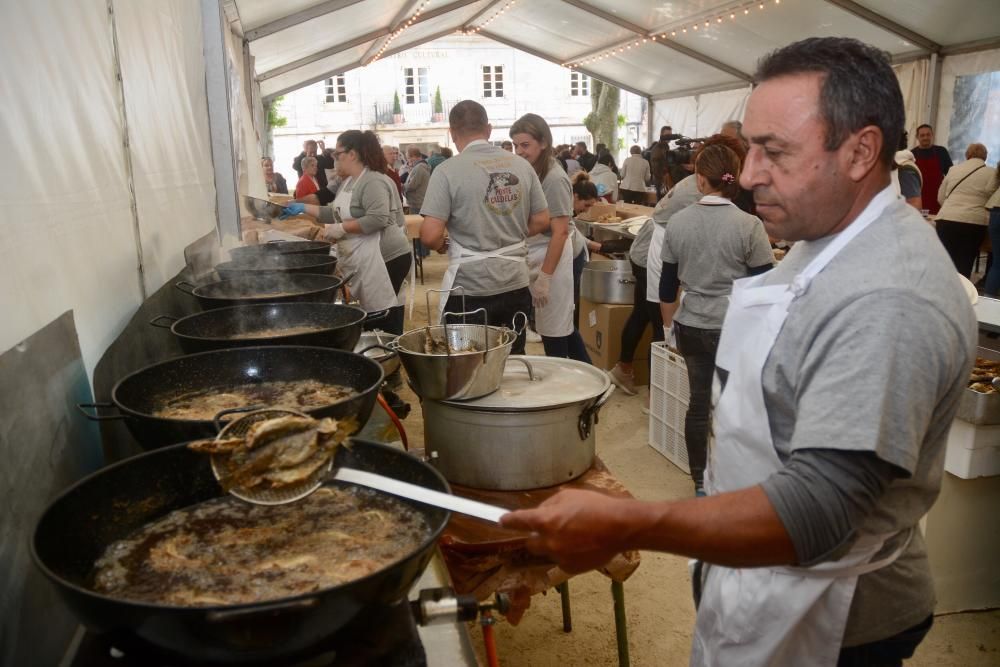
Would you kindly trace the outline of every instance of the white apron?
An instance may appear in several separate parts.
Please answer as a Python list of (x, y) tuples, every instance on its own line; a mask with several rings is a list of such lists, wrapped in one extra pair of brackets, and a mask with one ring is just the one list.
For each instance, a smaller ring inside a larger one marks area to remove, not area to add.
[[(550, 283), (550, 291), (548, 303), (543, 307), (534, 306), (535, 332), (547, 337), (563, 337), (573, 333), (574, 297), (572, 238), (568, 237), (563, 246), (562, 253)], [(527, 260), (530, 280), (533, 284), (541, 268), (548, 250), (550, 237), (542, 234), (529, 237), (527, 244)]]
[[(890, 565), (907, 546), (908, 539), (888, 557), (870, 562), (892, 535), (862, 535), (844, 558), (806, 568), (792, 567), (730, 568), (708, 564), (698, 610), (690, 664), (701, 667), (738, 665), (744, 667), (773, 665), (832, 667), (836, 665), (858, 576)], [(756, 486), (782, 467), (773, 443), (762, 388), (762, 370), (794, 299), (806, 292), (812, 279), (894, 199), (890, 188), (879, 194), (853, 223), (836, 238), (788, 285), (761, 285), (764, 275), (735, 280), (717, 354), (716, 367), (730, 371), (724, 388), (719, 396), (720, 379), (716, 376), (712, 393), (718, 397), (714, 410), (714, 441), (711, 446), (705, 487), (711, 495)]]
[[(397, 296), (392, 288), (390, 279), (380, 251), (381, 232), (368, 234), (348, 234), (337, 242), (338, 267), (343, 275), (351, 278), (348, 284), (352, 294), (359, 302), (362, 308), (370, 313), (384, 310), (397, 305)], [(353, 190), (356, 180), (352, 178), (345, 181), (339, 189), (333, 204), (343, 220), (352, 218), (350, 204)]]
[(654, 222), (654, 227), (649, 246), (646, 263), (647, 275), (646, 300), (656, 304), (660, 304), (659, 291), (659, 286), (662, 268), (662, 259), (661, 255), (666, 225)]
[[(520, 255), (514, 256), (507, 254), (512, 252), (525, 249), (526, 245), (524, 240), (492, 251), (475, 251), (463, 248), (453, 237), (449, 237), (448, 244), (449, 265), (442, 279), (441, 288), (443, 292), (440, 296), (438, 317), (439, 321), (442, 319), (445, 306), (449, 296), (447, 291), (455, 287), (454, 282), (460, 265), (490, 258), (499, 258), (515, 262), (525, 262), (525, 257)], [(489, 322), (490, 326), (513, 326), (513, 323)]]

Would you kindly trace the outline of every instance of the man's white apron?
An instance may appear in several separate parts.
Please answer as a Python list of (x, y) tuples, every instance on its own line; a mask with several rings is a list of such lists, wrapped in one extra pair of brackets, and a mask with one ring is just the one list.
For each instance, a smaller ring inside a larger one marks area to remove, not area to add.
[[(890, 556), (871, 562), (891, 534), (861, 536), (842, 559), (805, 568), (791, 567), (733, 568), (707, 565), (697, 617), (690, 664), (701, 667), (738, 665), (744, 667), (772, 665), (835, 667), (858, 577), (891, 564), (907, 546), (908, 539)], [(882, 191), (850, 226), (842, 232), (789, 284), (763, 285), (764, 275), (735, 280), (717, 354), (717, 368), (729, 372), (720, 395), (720, 376), (715, 377), (714, 440), (710, 452), (705, 488), (712, 495), (756, 486), (782, 467), (773, 443), (762, 388), (762, 370), (794, 300), (806, 292), (812, 279), (895, 199), (891, 189)]]

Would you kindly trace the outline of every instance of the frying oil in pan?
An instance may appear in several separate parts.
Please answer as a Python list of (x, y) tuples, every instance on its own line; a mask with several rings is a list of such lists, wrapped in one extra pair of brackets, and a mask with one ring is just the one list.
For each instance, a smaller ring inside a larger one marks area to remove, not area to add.
[(304, 499), (287, 505), (269, 506), (250, 505), (232, 497), (218, 498), (173, 512), (109, 546), (96, 562), (92, 580), (94, 590), (105, 595), (139, 601), (182, 606), (199, 606), (251, 603), (303, 594), (342, 584), (378, 571), (416, 550), (431, 532), (423, 516), (398, 500), (366, 489), (325, 487)]
[(201, 389), (176, 395), (161, 403), (153, 413), (155, 417), (190, 420), (211, 420), (222, 410), (260, 405), (277, 406), (304, 409), (318, 408), (335, 403), (355, 393), (349, 387), (312, 380), (295, 380), (291, 381), (269, 381), (217, 388)]

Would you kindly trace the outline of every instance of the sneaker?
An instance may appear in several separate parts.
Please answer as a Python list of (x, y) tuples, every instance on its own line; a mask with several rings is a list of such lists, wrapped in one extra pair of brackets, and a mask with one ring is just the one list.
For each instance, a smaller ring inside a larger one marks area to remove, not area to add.
[(542, 337), (537, 332), (530, 328), (526, 332), (526, 343), (542, 343)]
[(628, 395), (633, 396), (637, 394), (634, 379), (634, 374), (625, 372), (618, 363), (612, 369), (607, 372), (612, 382)]
[(704, 489), (699, 487), (700, 488), (696, 488), (695, 493), (695, 497), (706, 497), (707, 495)]

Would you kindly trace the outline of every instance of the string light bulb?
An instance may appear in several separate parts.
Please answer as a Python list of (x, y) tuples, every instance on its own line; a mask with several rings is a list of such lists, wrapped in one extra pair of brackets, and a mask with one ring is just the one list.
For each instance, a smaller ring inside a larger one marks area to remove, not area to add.
[(485, 21), (474, 28), (468, 29), (465, 34), (471, 34), (478, 33), (516, 4), (517, 0), (509, 0), (501, 9), (496, 12)]

